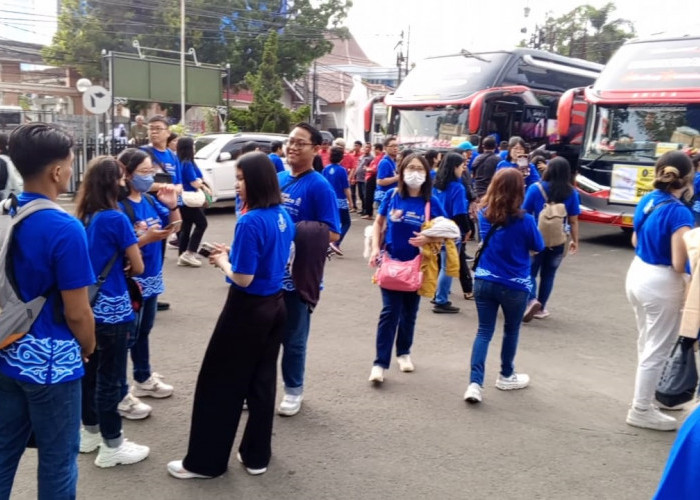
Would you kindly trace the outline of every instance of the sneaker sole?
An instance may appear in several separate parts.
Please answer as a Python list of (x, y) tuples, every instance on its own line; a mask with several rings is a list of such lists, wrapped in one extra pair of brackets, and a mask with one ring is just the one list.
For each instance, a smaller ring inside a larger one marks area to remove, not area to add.
[(267, 472), (267, 467), (262, 468), (260, 469), (256, 469), (248, 468), (244, 463), (240, 454), (240, 452), (237, 452), (236, 456), (238, 461), (245, 469), (248, 474), (254, 476), (261, 475)]
[(634, 419), (627, 417), (626, 422), (629, 425), (634, 427), (660, 431), (676, 431), (678, 427), (678, 422), (671, 422), (655, 424), (651, 424), (648, 422), (638, 421)]
[(167, 469), (168, 473), (174, 478), (186, 480), (187, 479), (210, 479), (214, 476), (207, 476), (190, 472), (183, 469), (184, 472), (171, 468), (170, 464), (168, 464)]
[(97, 443), (96, 445), (88, 447), (83, 447), (81, 443), (81, 445), (79, 451), (82, 454), (86, 454), (91, 453), (95, 451), (99, 448), (100, 444), (101, 443)]
[(531, 307), (526, 313), (523, 317), (522, 322), (527, 323), (531, 321), (533, 319), (534, 315), (538, 313), (541, 309), (541, 304), (537, 303)]
[(459, 309), (455, 310), (448, 310), (442, 309), (434, 308), (432, 309), (433, 313), (442, 314), (456, 314), (460, 312), (460, 310)]
[(132, 390), (132, 394), (136, 397), (148, 397), (156, 399), (164, 399), (172, 396), (173, 392), (172, 390), (170, 393), (164, 394), (157, 394), (149, 391), (139, 390), (134, 387)]
[(113, 467), (119, 465), (128, 465), (137, 463), (147, 459), (150, 453), (150, 449), (148, 453), (142, 457), (124, 459), (106, 462), (100, 462), (99, 457), (95, 460), (94, 464), (98, 467), (103, 468), (108, 468)]
[(516, 385), (507, 384), (499, 384), (498, 381), (495, 385), (496, 388), (503, 391), (518, 390), (527, 388), (529, 385), (529, 383), (524, 385), (520, 384)]
[(281, 416), (289, 417), (297, 415), (301, 410), (301, 408), (299, 408), (295, 410), (288, 410), (278, 409), (277, 414)]
[(121, 417), (130, 420), (142, 420), (147, 418), (150, 416), (150, 412), (144, 415), (135, 415), (124, 412), (118, 410), (119, 413)]

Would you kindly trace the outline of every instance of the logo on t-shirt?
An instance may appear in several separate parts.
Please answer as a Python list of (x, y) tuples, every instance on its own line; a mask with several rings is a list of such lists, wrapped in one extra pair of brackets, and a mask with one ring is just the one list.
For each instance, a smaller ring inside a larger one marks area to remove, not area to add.
[(287, 228), (287, 225), (286, 220), (281, 212), (278, 216), (278, 227), (281, 232), (285, 232)]

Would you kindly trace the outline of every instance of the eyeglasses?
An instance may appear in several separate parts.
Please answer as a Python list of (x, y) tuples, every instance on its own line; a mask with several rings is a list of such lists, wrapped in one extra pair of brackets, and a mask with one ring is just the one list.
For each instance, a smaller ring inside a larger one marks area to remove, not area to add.
[(166, 128), (160, 127), (149, 127), (148, 130), (150, 132), (161, 132), (167, 130)]
[(420, 172), (425, 170), (423, 166), (421, 165), (409, 165), (405, 167), (406, 172), (407, 171), (416, 171)]
[(306, 141), (295, 139), (289, 139), (287, 142), (287, 147), (289, 147), (302, 148), (306, 146), (313, 145), (313, 143)]

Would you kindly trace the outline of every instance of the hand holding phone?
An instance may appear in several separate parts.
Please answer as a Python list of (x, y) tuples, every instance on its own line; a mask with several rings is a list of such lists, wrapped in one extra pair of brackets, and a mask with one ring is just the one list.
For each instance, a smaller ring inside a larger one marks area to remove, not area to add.
[(182, 223), (182, 220), (178, 220), (170, 223), (164, 228), (163, 229), (167, 231), (177, 231), (180, 227)]
[(198, 251), (198, 254), (206, 258), (210, 257), (211, 255), (217, 251), (216, 247), (213, 245), (207, 242), (203, 242), (200, 247)]

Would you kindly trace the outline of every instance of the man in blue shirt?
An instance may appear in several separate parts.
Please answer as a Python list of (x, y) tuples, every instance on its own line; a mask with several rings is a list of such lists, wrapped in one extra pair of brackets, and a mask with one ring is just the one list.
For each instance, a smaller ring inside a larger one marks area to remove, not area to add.
[(277, 173), (282, 172), (285, 170), (284, 164), (280, 156), (283, 154), (283, 145), (281, 141), (271, 141), (271, 153), (268, 155), (270, 159), (275, 167)]
[(397, 170), (396, 160), (399, 149), (396, 137), (391, 136), (385, 139), (384, 144), (385, 155), (379, 163), (377, 169), (377, 186), (375, 192), (374, 201), (379, 205), (382, 201), (386, 192), (398, 185), (399, 176)]
[(334, 243), (330, 243), (330, 250), (338, 255), (343, 255), (340, 246), (351, 225), (350, 211), (351, 201), (351, 196), (348, 178), (348, 172), (340, 163), (343, 159), (345, 155), (344, 148), (335, 146), (330, 149), (330, 164), (324, 168), (322, 174), (331, 185), (335, 193), (338, 210), (341, 226), (341, 232), (339, 240)]
[[(81, 379), (84, 373), (83, 362), (94, 350), (95, 342), (93, 313), (89, 303), (87, 287), (96, 282), (90, 263), (85, 229), (76, 218), (57, 207), (39, 211), (27, 217), (13, 230), (13, 242), (7, 257), (17, 279), (18, 293), (25, 302), (45, 293), (48, 299), (26, 334), (0, 351), (0, 498), (9, 498), (16, 469), (32, 432), (38, 449), (38, 498), (75, 498), (78, 475), (77, 459), (80, 439), (81, 407)], [(10, 157), (24, 181), (24, 192), (17, 198), (20, 207), (39, 199), (55, 201), (59, 195), (68, 191), (73, 169), (72, 140), (68, 135), (51, 125), (39, 122), (21, 126), (13, 131), (9, 141)]]
[[(157, 172), (170, 174), (172, 178), (172, 183), (175, 185), (179, 196), (183, 190), (181, 165), (177, 155), (170, 150), (167, 146), (170, 133), (167, 119), (161, 115), (156, 115), (148, 120), (148, 131), (150, 144), (141, 148), (148, 153)], [(168, 310), (170, 307), (170, 303), (158, 301), (157, 308), (159, 311)], [(164, 183), (158, 182), (154, 182), (150, 190), (151, 193), (157, 193)], [(177, 237), (169, 240), (167, 244), (178, 250), (179, 244)], [(183, 205), (181, 197), (178, 196), (178, 207)], [(163, 252), (167, 243), (163, 242)]]
[[(319, 131), (307, 123), (299, 123), (291, 131), (287, 145), (287, 161), (291, 171), (280, 172), (278, 176), (284, 207), (295, 224), (304, 221), (316, 221), (327, 225), (331, 236), (329, 243), (339, 240), (340, 226), (335, 194), (331, 186), (322, 175), (313, 169), (313, 161), (320, 148), (322, 137)], [(290, 273), (288, 271), (283, 282), (287, 312), (287, 323), (283, 340), (282, 370), (285, 394), (278, 410), (279, 415), (294, 416), (300, 411), (303, 398), (303, 388), (307, 342), (309, 333), (311, 310), (295, 287)]]

